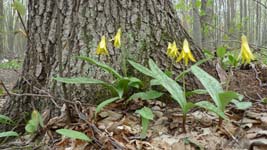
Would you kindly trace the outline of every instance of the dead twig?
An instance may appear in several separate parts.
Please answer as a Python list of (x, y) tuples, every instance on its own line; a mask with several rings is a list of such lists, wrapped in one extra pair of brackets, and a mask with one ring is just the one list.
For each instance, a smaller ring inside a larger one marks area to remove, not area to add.
[(6, 87), (2, 80), (0, 80), (0, 84), (9, 96), (11, 97), (11, 94), (10, 93)]
[(261, 82), (263, 81), (259, 78), (259, 73), (261, 72), (258, 72), (255, 65), (252, 65), (253, 71), (254, 69), (256, 79), (259, 81), (259, 85), (260, 87), (264, 87), (267, 86), (266, 82), (265, 84)]
[[(91, 128), (91, 129), (99, 135), (104, 136), (102, 135), (106, 135), (107, 134), (103, 134), (103, 132), (95, 126), (95, 124), (89, 122), (87, 119), (86, 115), (79, 111), (78, 107), (76, 106), (78, 105), (74, 105), (75, 107), (75, 109), (80, 119), (86, 122)], [(109, 133), (108, 136), (106, 136), (113, 146), (118, 150), (122, 150), (126, 149), (125, 147), (117, 142), (116, 141), (115, 139), (110, 136), (109, 137)], [(95, 136), (93, 139), (99, 142), (98, 144), (102, 144), (97, 140), (96, 140)]]

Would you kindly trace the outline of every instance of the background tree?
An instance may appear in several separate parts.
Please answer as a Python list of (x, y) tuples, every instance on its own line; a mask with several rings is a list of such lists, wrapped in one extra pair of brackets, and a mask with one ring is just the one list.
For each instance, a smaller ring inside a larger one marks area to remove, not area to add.
[[(267, 43), (265, 39), (266, 34), (263, 34), (266, 29), (264, 26), (266, 23), (266, 15), (267, 4), (267, 0), (242, 0), (238, 1), (228, 0), (218, 0), (220, 1), (212, 0), (173, 0), (175, 4), (177, 11), (183, 25), (191, 36), (195, 39), (198, 39), (200, 35), (202, 36), (202, 48), (208, 50), (215, 51), (219, 47), (223, 46), (227, 47), (232, 50), (237, 50), (240, 45), (240, 38), (241, 34), (245, 34), (248, 38), (251, 45), (254, 49), (261, 50), (259, 53), (266, 56)], [(197, 34), (196, 29), (199, 28), (197, 17), (197, 10), (199, 13), (201, 30), (202, 34)], [(199, 45), (197, 41), (196, 44)], [(267, 62), (265, 59), (264, 62)]]
[[(24, 35), (22, 34), (23, 28), (21, 23), (19, 20), (18, 15), (15, 9), (14, 8), (13, 0), (0, 0), (0, 38), (1, 44), (0, 53), (0, 57), (11, 59), (18, 58), (18, 57), (23, 58), (23, 55), (25, 51), (25, 47), (26, 39)], [(21, 4), (27, 5), (27, 0), (20, 0)], [(26, 15), (22, 15), (22, 19), (25, 23), (26, 19)]]
[(2, 59), (4, 47), (3, 44), (4, 46), (3, 39), (3, 34), (2, 36), (3, 32), (3, 15), (4, 17), (3, 10), (4, 12), (3, 7), (4, 9), (3, 4), (4, 4), (3, 0), (0, 0), (0, 61)]

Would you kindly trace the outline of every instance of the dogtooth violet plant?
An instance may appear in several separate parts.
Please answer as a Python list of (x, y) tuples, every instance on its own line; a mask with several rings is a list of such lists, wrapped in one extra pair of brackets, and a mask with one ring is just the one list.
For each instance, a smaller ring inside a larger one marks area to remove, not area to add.
[(192, 73), (198, 78), (207, 91), (211, 97), (215, 104), (215, 105), (210, 102), (206, 101), (202, 101), (195, 104), (195, 105), (206, 109), (212, 112), (213, 112), (219, 116), (219, 126), (223, 125), (222, 124), (222, 120), (224, 119), (228, 119), (224, 112), (227, 105), (231, 102), (235, 104), (238, 109), (246, 109), (250, 107), (252, 105), (251, 102), (240, 102), (243, 98), (243, 96), (235, 92), (231, 91), (224, 91), (221, 84), (213, 77), (203, 70), (194, 64), (191, 68)]
[(81, 132), (69, 129), (60, 129), (56, 130), (56, 133), (61, 134), (61, 135), (69, 138), (82, 140), (86, 142), (92, 142), (92, 139), (91, 139), (85, 134)]
[[(109, 83), (101, 80), (94, 79), (87, 77), (74, 77), (70, 78), (60, 77), (55, 77), (54, 80), (65, 83), (70, 84), (97, 84), (101, 85), (106, 88), (109, 89), (114, 97), (105, 100), (98, 105), (96, 109), (96, 114), (101, 111), (101, 109), (111, 103), (123, 98), (124, 94), (128, 92), (130, 88), (134, 88), (139, 89), (143, 84), (143, 83), (140, 79), (133, 77), (129, 77), (120, 75), (116, 70), (104, 63), (99, 62), (91, 58), (84, 56), (77, 56), (77, 58), (78, 58), (89, 63), (97, 66), (111, 74), (115, 77), (115, 80)], [(147, 92), (142, 92), (136, 93), (129, 98), (128, 101), (132, 99), (139, 98), (144, 99), (142, 100), (155, 99), (162, 95), (162, 93), (155, 91), (152, 90)], [(108, 54), (108, 52), (106, 53), (106, 46), (105, 39), (103, 43), (102, 39), (98, 45), (97, 51), (101, 52), (105, 52), (103, 54)], [(121, 37), (121, 33), (120, 28), (114, 39), (117, 40), (117, 44), (113, 43), (118, 47), (120, 46), (119, 38)], [(102, 55), (102, 53), (99, 53), (99, 55)]]
[(250, 60), (255, 60), (255, 58), (250, 49), (248, 44), (247, 37), (244, 35), (242, 35), (241, 38), (241, 49), (240, 54), (238, 58), (239, 60), (241, 57), (242, 61), (242, 64), (248, 64), (252, 61)]
[[(12, 126), (15, 125), (15, 122), (11, 119), (8, 117), (4, 115), (0, 115), (0, 124), (3, 124), (11, 126), (12, 124)], [(20, 135), (16, 132), (14, 131), (6, 131), (4, 132), (0, 132), (0, 138), (9, 137), (16, 137)]]
[(227, 51), (226, 47), (222, 46), (217, 48), (216, 53), (219, 59), (220, 65), (221, 65), (223, 69), (231, 69), (231, 67), (236, 67), (238, 64), (238, 58), (237, 58), (235, 53), (232, 51)]
[(186, 119), (186, 115), (189, 111), (189, 110), (195, 106), (193, 103), (189, 102), (187, 102), (185, 95), (182, 89), (177, 82), (166, 75), (155, 63), (152, 59), (149, 59), (149, 68), (145, 67), (142, 65), (137, 63), (130, 60), (129, 61), (129, 62), (135, 69), (144, 74), (152, 78), (153, 78), (151, 85), (155, 85), (155, 83), (159, 84), (160, 85), (166, 89), (171, 95), (174, 100), (177, 101), (180, 106), (182, 110), (183, 116), (183, 132), (186, 132), (185, 125)]
[(43, 128), (44, 126), (43, 120), (41, 115), (37, 110), (33, 110), (31, 116), (31, 118), (28, 122), (25, 127), (25, 130), (29, 133), (35, 133), (38, 129), (39, 126)]
[(142, 130), (140, 136), (141, 140), (142, 139), (146, 138), (146, 134), (148, 129), (149, 124), (149, 120), (153, 120), (154, 116), (153, 113), (150, 108), (146, 107), (143, 107), (143, 108), (136, 111), (139, 115), (140, 113), (141, 118)]

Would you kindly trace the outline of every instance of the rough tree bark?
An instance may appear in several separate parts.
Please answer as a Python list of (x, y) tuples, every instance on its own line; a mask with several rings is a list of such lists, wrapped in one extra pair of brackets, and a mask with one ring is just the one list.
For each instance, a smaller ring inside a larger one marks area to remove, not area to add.
[(200, 19), (202, 35), (202, 44), (203, 48), (211, 50), (214, 49), (210, 43), (208, 42), (210, 41), (214, 41), (213, 44), (214, 46), (216, 42), (213, 38), (212, 35), (213, 32), (209, 30), (212, 30), (212, 28), (210, 28), (211, 23), (212, 24), (214, 12), (213, 13), (214, 1), (211, 1), (211, 2), (207, 0), (201, 0), (201, 11), (204, 12), (204, 15), (201, 16)]
[[(130, 58), (145, 65), (149, 57), (153, 59), (163, 68), (168, 68), (171, 64), (171, 60), (167, 58), (166, 54), (167, 42), (175, 40), (178, 46), (182, 48), (182, 42), (186, 37), (190, 43), (194, 56), (199, 60), (204, 57), (200, 49), (196, 47), (187, 33), (181, 25), (172, 4), (171, 0), (69, 0), (48, 0), (44, 1), (40, 0), (29, 0), (28, 9), (28, 22), (29, 40), (27, 44), (26, 56), (24, 62), (22, 75), (15, 88), (22, 93), (28, 93), (43, 94), (42, 90), (47, 90), (54, 95), (70, 100), (76, 98), (88, 102), (93, 102), (100, 97), (104, 97), (106, 92), (101, 90), (95, 86), (63, 85), (50, 79), (54, 76), (61, 76), (65, 77), (80, 76), (88, 76), (96, 78), (109, 80), (111, 77), (99, 69), (80, 60), (74, 57), (78, 55), (85, 55), (104, 61), (122, 72), (121, 64), (123, 63), (121, 57), (122, 49), (127, 49)], [(13, 118), (20, 115), (24, 112), (31, 111), (33, 107), (41, 109), (48, 105), (50, 109), (56, 109), (52, 107), (50, 99), (31, 96), (12, 97), (6, 104), (3, 111)], [(111, 57), (99, 57), (95, 55), (97, 43), (103, 34), (111, 40), (119, 27), (122, 27), (124, 48), (120, 49), (114, 49), (109, 41), (108, 48)], [(173, 67), (177, 73), (181, 72), (183, 66), (179, 64), (174, 64)], [(191, 85), (196, 84), (192, 77), (187, 81)], [(61, 100), (55, 99), (59, 104)]]

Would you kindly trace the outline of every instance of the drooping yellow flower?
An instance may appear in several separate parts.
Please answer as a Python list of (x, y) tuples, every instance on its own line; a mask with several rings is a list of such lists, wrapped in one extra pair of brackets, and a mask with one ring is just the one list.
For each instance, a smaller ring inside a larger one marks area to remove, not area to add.
[(121, 44), (121, 35), (122, 33), (121, 28), (119, 28), (114, 38), (114, 47), (116, 48), (120, 48)]
[(176, 61), (178, 62), (182, 60), (183, 59), (184, 59), (185, 65), (186, 67), (188, 64), (188, 60), (190, 60), (194, 62), (196, 61), (194, 57), (191, 52), (191, 50), (190, 50), (188, 41), (185, 39), (183, 43), (183, 48), (181, 53), (177, 59)]
[(96, 52), (97, 55), (108, 55), (109, 53), (107, 49), (106, 40), (105, 36), (103, 36), (102, 35), (101, 40), (98, 45)]
[(171, 52), (172, 45), (169, 41), (168, 43), (167, 52), (168, 57), (169, 55), (170, 51)]
[(256, 59), (255, 58), (250, 49), (248, 44), (247, 39), (245, 35), (242, 35), (241, 40), (241, 51), (239, 56), (238, 58), (239, 60), (241, 56), (242, 60), (242, 64), (249, 64), (251, 61), (252, 60)]
[(176, 44), (175, 40), (173, 43), (168, 42), (167, 55), (167, 56), (171, 58), (175, 58), (178, 54), (178, 49), (176, 45)]

